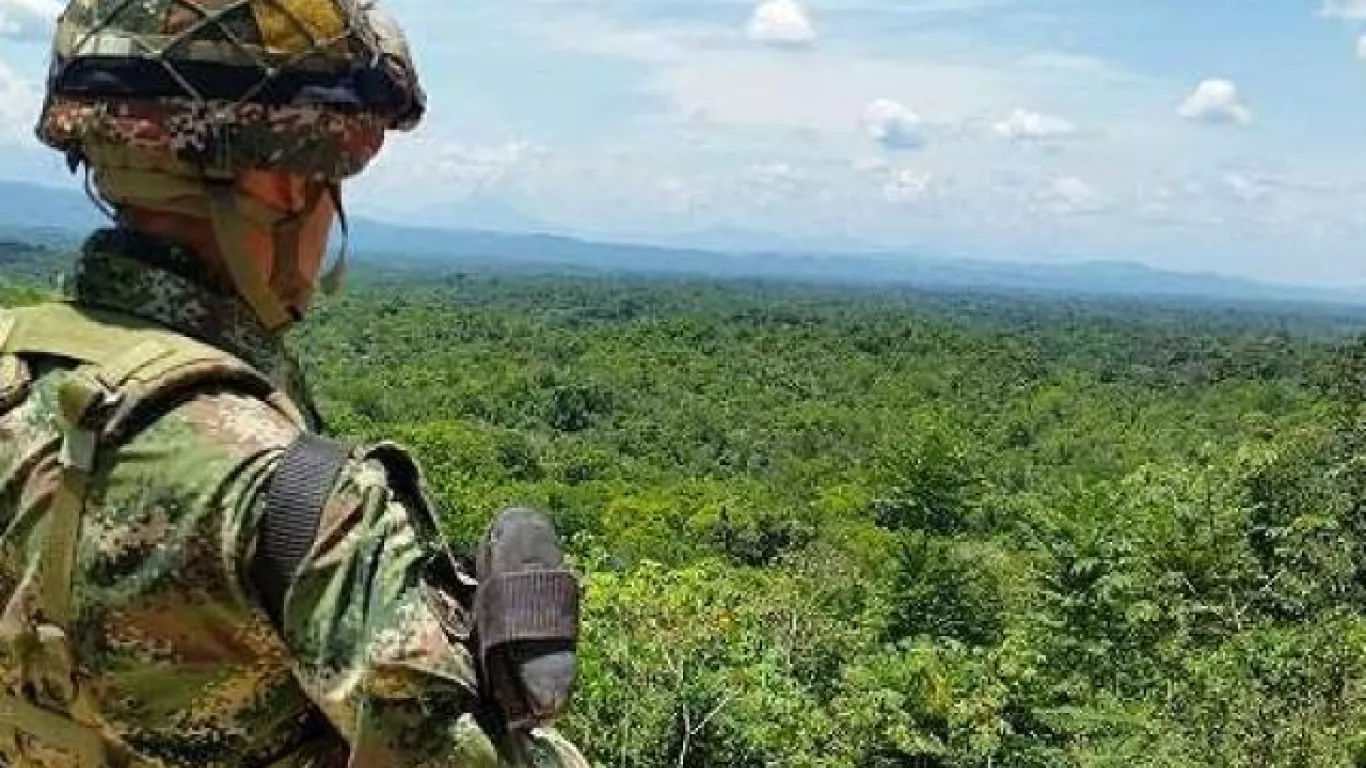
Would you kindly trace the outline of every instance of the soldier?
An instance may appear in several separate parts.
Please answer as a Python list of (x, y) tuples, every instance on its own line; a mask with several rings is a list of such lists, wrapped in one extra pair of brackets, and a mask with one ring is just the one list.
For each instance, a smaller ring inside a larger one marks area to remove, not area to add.
[(323, 271), (329, 230), (340, 213), (339, 182), (359, 172), (380, 148), (387, 131), (414, 127), (425, 106), (402, 34), (366, 0), (74, 0), (60, 19), (39, 136), (80, 168), (117, 223), (88, 239), (70, 284), (68, 302), (0, 312), (0, 761), (9, 766), (586, 766), (574, 748), (545, 725), (563, 712), (572, 686), (578, 591), (545, 518), (516, 510), (499, 517), (470, 567), (450, 555), (427, 504), (415, 465), (392, 444), (354, 450), (322, 438), (281, 335), (302, 317)]

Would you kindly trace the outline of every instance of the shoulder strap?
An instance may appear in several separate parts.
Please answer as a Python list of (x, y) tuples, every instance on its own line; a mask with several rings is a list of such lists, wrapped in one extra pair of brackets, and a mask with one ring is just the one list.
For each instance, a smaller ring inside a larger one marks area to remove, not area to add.
[(267, 488), (262, 518), (257, 530), (257, 540), (249, 571), (250, 577), (261, 598), (263, 606), (277, 628), (282, 628), (285, 598), (299, 567), (314, 543), (323, 509), (335, 485), (349, 452), (346, 445), (303, 431), (288, 448)]
[[(23, 629), (14, 629), (28, 673), (41, 677), (49, 690), (61, 691), (68, 710), (78, 709), (85, 693), (78, 684), (66, 635), (74, 618), (73, 570), (90, 478), (101, 447), (118, 444), (147, 417), (170, 405), (177, 396), (219, 385), (258, 397), (301, 428), (305, 422), (298, 410), (264, 375), (228, 353), (137, 318), (65, 304), (48, 304), (0, 312), (0, 354), (19, 356), (43, 355), (68, 359), (77, 364), (57, 385), (61, 436), (59, 460), (61, 472), (48, 512), (39, 561), (39, 624), (31, 629), (45, 644), (23, 639)], [(15, 729), (76, 749), (82, 766), (128, 765), (136, 761), (120, 757), (121, 747), (68, 715), (39, 716), (48, 711), (12, 693), (0, 695), (0, 729)]]
[(53, 303), (0, 312), (0, 353), (15, 355), (46, 355), (70, 359), (88, 368), (90, 379), (109, 395), (117, 399), (118, 407), (104, 414), (106, 431), (131, 427), (134, 415), (142, 415), (148, 406), (164, 404), (169, 395), (220, 384), (256, 397), (301, 426), (306, 422), (299, 409), (268, 377), (228, 352), (132, 316), (62, 303)]

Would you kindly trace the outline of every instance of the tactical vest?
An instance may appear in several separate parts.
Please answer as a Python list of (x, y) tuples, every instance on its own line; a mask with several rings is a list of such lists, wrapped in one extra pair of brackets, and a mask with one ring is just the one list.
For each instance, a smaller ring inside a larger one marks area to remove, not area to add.
[[(148, 768), (158, 764), (139, 758), (101, 729), (102, 718), (82, 678), (69, 638), (74, 616), (73, 575), (88, 487), (101, 457), (185, 398), (208, 391), (230, 391), (255, 398), (273, 408), (299, 429), (299, 436), (286, 449), (266, 492), (249, 577), (267, 614), (280, 626), (286, 590), (315, 539), (321, 510), (350, 450), (309, 432), (304, 414), (270, 379), (233, 355), (137, 317), (67, 304), (0, 311), (0, 372), (19, 358), (59, 358), (71, 365), (58, 383), (59, 438), (53, 447), (60, 467), (60, 482), (42, 522), (40, 552), (28, 565), (0, 614), (0, 738), (19, 747), (19, 733), (69, 754), (75, 768)], [(461, 606), (452, 615), (479, 628), (479, 661), (509, 722), (541, 723), (560, 713), (569, 701), (579, 616), (579, 589), (576, 576), (564, 568), (559, 543), (550, 524), (513, 510), (499, 518), (480, 552), (477, 583), (449, 553), (430, 562), (425, 578)], [(415, 462), (398, 446), (382, 442), (354, 455), (384, 466), (391, 491), (424, 541), (443, 540)], [(559, 656), (560, 666), (541, 661), (542, 681), (522, 663), (545, 656)], [(516, 645), (528, 642), (534, 653), (518, 655)], [(21, 761), (7, 768), (31, 765), (20, 748)]]
[(43, 522), (41, 551), (24, 571), (0, 618), (0, 738), (18, 747), (20, 733), (43, 745), (57, 745), (83, 768), (149, 765), (102, 732), (95, 704), (84, 687), (69, 638), (74, 618), (73, 571), (90, 478), (102, 453), (116, 446), (188, 394), (224, 389), (258, 398), (305, 431), (305, 420), (299, 409), (268, 378), (231, 354), (136, 317), (66, 304), (50, 304), (0, 312), (0, 359), (11, 365), (15, 358), (56, 357), (75, 367), (62, 373), (58, 388), (60, 438), (55, 448), (61, 469), (60, 482)]

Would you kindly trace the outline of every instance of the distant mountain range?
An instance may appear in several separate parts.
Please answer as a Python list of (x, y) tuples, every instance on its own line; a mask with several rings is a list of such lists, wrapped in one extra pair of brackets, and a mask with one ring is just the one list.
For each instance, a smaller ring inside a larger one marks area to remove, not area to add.
[[(1134, 297), (1184, 297), (1231, 300), (1366, 304), (1366, 290), (1291, 286), (1206, 273), (1183, 273), (1159, 270), (1128, 262), (1100, 261), (1061, 265), (1025, 264), (962, 260), (889, 253), (854, 253), (726, 251), (598, 242), (563, 235), (442, 229), (399, 225), (360, 218), (352, 224), (352, 246), (360, 261), (379, 263), (396, 257), (409, 262), (486, 268), (503, 267), (726, 278), (758, 278), (866, 285), (902, 284), (930, 288)], [(68, 245), (104, 220), (89, 201), (75, 191), (0, 180), (0, 237)]]
[(64, 189), (0, 180), (0, 228), (11, 234), (27, 232), (83, 232), (99, 224), (104, 218), (89, 200), (79, 193)]

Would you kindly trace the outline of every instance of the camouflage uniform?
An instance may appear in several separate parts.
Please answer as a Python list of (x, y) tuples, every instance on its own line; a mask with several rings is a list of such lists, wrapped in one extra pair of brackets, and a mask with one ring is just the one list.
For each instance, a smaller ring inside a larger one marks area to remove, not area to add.
[[(346, 466), (326, 505), (316, 541), (289, 591), (278, 631), (260, 607), (245, 573), (262, 513), (264, 488), (298, 427), (257, 399), (225, 390), (200, 392), (181, 401), (101, 458), (92, 476), (76, 554), (74, 620), (70, 633), (79, 678), (93, 705), (79, 719), (134, 756), (136, 766), (404, 766), (587, 765), (575, 750), (552, 730), (508, 733), (481, 695), (475, 664), (466, 645), (471, 624), (458, 585), (438, 585), (429, 565), (444, 546), (420, 496), (405, 492), (393, 469), (357, 454)], [(293, 364), (277, 336), (264, 331), (226, 286), (212, 286), (186, 251), (124, 231), (100, 231), (88, 242), (69, 287), (75, 305), (113, 310), (146, 318), (230, 352), (249, 363), (297, 398), (303, 396)], [(44, 514), (57, 485), (56, 390), (67, 365), (55, 358), (0, 359), (0, 596), (9, 597), (32, 570)], [(66, 766), (72, 760), (12, 730), (0, 736), (0, 758), (10, 765)]]

